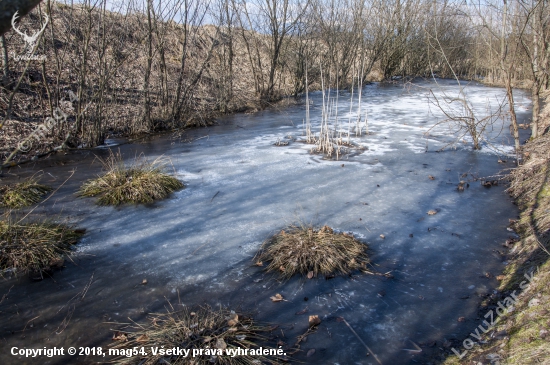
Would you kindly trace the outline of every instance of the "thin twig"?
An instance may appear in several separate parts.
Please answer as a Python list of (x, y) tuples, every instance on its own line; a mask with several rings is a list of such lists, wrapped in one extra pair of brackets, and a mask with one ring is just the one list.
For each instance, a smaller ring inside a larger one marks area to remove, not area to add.
[(381, 365), (382, 365), (382, 363), (376, 355), (366, 344), (359, 336), (356, 332), (345, 319), (346, 318), (340, 317), (341, 319), (347, 326), (357, 338), (364, 346), (368, 351), (371, 355), (372, 354), (376, 361)]
[(39, 206), (44, 203), (48, 200), (65, 184), (74, 174), (76, 170), (72, 170), (70, 176), (57, 188), (45, 199), (40, 203), (30, 210), (24, 217), (19, 220), (16, 224), (18, 224), (24, 220), (27, 217)]
[(58, 335), (62, 333), (66, 328), (69, 324), (73, 314), (76, 308), (76, 304), (82, 301), (85, 297), (92, 283), (94, 277), (95, 271), (91, 276), (88, 282), (81, 291), (74, 296), (63, 306), (59, 309), (57, 313), (59, 313), (65, 308), (67, 308), (67, 313), (61, 323), (58, 327), (55, 332)]

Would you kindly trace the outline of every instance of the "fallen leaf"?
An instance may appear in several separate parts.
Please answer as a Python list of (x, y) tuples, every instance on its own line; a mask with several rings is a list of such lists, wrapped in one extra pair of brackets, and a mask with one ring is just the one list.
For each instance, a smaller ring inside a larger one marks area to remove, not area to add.
[(127, 337), (126, 334), (117, 331), (117, 332), (114, 333), (112, 339), (114, 341), (121, 341), (125, 342), (127, 341)]
[(148, 340), (148, 336), (145, 334), (143, 334), (137, 338), (136, 341), (141, 343), (149, 341)]
[(229, 317), (228, 322), (227, 322), (230, 327), (234, 326), (238, 323), (239, 319), (237, 314), (235, 313), (231, 313)]
[(143, 279), (141, 283), (141, 285), (144, 285), (148, 283), (147, 279)]
[(270, 298), (273, 302), (277, 302), (282, 301), (284, 300), (283, 296), (280, 294), (278, 293), (274, 296), (270, 297)]
[(319, 315), (310, 315), (309, 318), (309, 327), (313, 327), (318, 325), (322, 322), (321, 321), (318, 316)]
[(459, 317), (457, 321), (460, 322), (465, 322), (465, 317)]
[(505, 279), (506, 278), (505, 275), (500, 275), (496, 276), (496, 279), (499, 281), (501, 281)]
[(385, 239), (385, 235), (384, 234), (380, 234), (380, 238), (383, 239)]
[(307, 357), (308, 357), (312, 356), (315, 352), (315, 349), (310, 349), (307, 353)]
[(222, 338), (218, 338), (215, 345), (215, 348), (222, 350), (225, 350), (227, 348), (227, 344), (225, 342)]
[(426, 213), (429, 215), (434, 215), (438, 213), (436, 210), (430, 210)]
[(263, 262), (261, 261), (257, 261), (255, 264), (255, 266), (261, 266), (259, 267), (263, 266)]
[(64, 264), (64, 260), (62, 257), (58, 257), (53, 259), (49, 262), (49, 266), (53, 268), (62, 268)]
[(295, 315), (301, 315), (307, 313), (308, 309), (308, 307), (304, 308), (304, 309), (300, 311), (295, 313)]
[(314, 275), (313, 271), (309, 271), (307, 275), (308, 280), (309, 279), (312, 279)]
[(435, 177), (431, 175), (428, 176), (430, 180), (435, 180)]

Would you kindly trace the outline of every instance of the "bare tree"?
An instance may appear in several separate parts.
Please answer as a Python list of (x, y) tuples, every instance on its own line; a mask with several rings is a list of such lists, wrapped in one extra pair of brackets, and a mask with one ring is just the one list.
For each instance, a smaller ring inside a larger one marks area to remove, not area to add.
[(531, 88), (531, 96), (533, 104), (531, 127), (532, 132), (531, 137), (535, 138), (539, 136), (540, 93), (545, 84), (548, 71), (544, 72), (543, 65), (548, 63), (549, 46), (548, 37), (545, 42), (545, 34), (548, 29), (548, 2), (541, 0), (532, 0), (528, 2), (518, 1), (523, 14), (523, 24), (520, 31), (519, 38), (524, 49), (525, 53), (529, 60), (529, 67), (531, 74), (532, 85)]
[[(256, 84), (256, 88), (262, 107), (279, 97), (275, 90), (277, 71), (279, 67), (279, 61), (288, 37), (294, 30), (308, 7), (308, 2), (302, 2), (298, 0), (259, 0), (238, 2), (235, 0), (234, 5), (242, 13), (238, 19), (241, 29), (241, 35), (246, 45)], [(263, 75), (263, 49), (267, 49), (267, 75)], [(255, 32), (260, 29), (267, 31), (266, 37)]]

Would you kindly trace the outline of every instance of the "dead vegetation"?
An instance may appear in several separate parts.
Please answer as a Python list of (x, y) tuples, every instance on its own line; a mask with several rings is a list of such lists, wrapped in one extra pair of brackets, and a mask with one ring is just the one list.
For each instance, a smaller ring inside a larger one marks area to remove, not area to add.
[[(512, 293), (517, 296), (513, 311), (507, 312), (500, 316), (495, 325), (480, 340), (481, 346), (476, 346), (462, 359), (452, 355), (445, 361), (445, 365), (454, 365), (470, 363), (486, 364), (488, 359), (512, 365), (547, 364), (550, 357), (550, 314), (547, 309), (550, 298), (550, 216), (547, 211), (550, 207), (550, 137), (549, 133), (530, 141), (521, 150), (524, 157), (524, 163), (509, 174), (511, 182), (508, 191), (516, 200), (522, 211), (519, 219), (510, 219), (511, 226), (521, 237), (520, 241), (511, 237), (503, 245), (510, 249), (508, 263), (503, 274), (495, 277), (501, 281), (495, 301), (503, 302)], [(543, 120), (541, 124), (545, 125), (549, 121)], [(486, 307), (484, 311), (488, 312), (490, 307)], [(491, 302), (485, 305), (496, 304)], [(484, 326), (480, 320), (479, 325)]]
[(547, 134), (537, 139), (533, 140), (522, 148), (523, 155), (527, 157), (526, 162), (511, 173), (511, 184), (508, 191), (518, 202), (524, 211), (520, 222), (518, 228), (529, 233), (535, 233), (542, 235), (546, 234), (550, 229), (550, 215), (546, 212), (550, 204), (550, 173), (549, 169), (550, 163), (550, 135)]
[(64, 225), (50, 222), (15, 223), (7, 219), (0, 221), (0, 269), (2, 275), (8, 270), (17, 273), (25, 273), (32, 272), (41, 274), (55, 267), (62, 266), (63, 260), (63, 256), (69, 253), (72, 247), (78, 240), (82, 233)]
[[(112, 347), (123, 351), (135, 347), (149, 349), (153, 347), (169, 349), (176, 347), (190, 350), (189, 356), (154, 354), (148, 349), (148, 354), (129, 357), (122, 355), (114, 360), (114, 364), (138, 364), (142, 365), (165, 364), (179, 365), (186, 364), (220, 364), (224, 365), (243, 364), (273, 364), (277, 363), (274, 357), (259, 355), (245, 355), (233, 357), (229, 354), (238, 349), (256, 349), (259, 343), (266, 339), (261, 333), (270, 331), (269, 327), (258, 326), (253, 319), (223, 308), (215, 310), (207, 306), (199, 308), (195, 311), (191, 311), (186, 307), (180, 311), (175, 311), (172, 305), (167, 314), (150, 314), (149, 323), (145, 325), (136, 324), (132, 327), (132, 331), (116, 331), (113, 337), (115, 343)], [(201, 351), (203, 355), (191, 356)]]
[(39, 179), (34, 176), (24, 181), (13, 185), (8, 185), (0, 186), (0, 207), (15, 209), (35, 204), (41, 201), (44, 195), (51, 191), (51, 187), (44, 185), (38, 183)]
[(183, 183), (166, 173), (166, 161), (161, 158), (148, 162), (144, 157), (136, 158), (130, 166), (126, 166), (120, 153), (112, 154), (106, 159), (100, 159), (105, 171), (103, 175), (98, 176), (97, 178), (86, 181), (80, 189), (80, 195), (91, 197), (98, 197), (98, 205), (119, 205), (125, 203), (144, 204), (151, 203), (156, 200), (163, 199), (170, 195), (171, 193), (184, 187)]
[(316, 275), (348, 274), (357, 269), (365, 269), (369, 260), (366, 253), (367, 245), (359, 241), (349, 234), (345, 233), (336, 233), (328, 225), (317, 230), (310, 226), (298, 225), (293, 225), (276, 234), (265, 242), (255, 258), (256, 265), (263, 266), (263, 262), (269, 262), (265, 268), (267, 272), (278, 273), (280, 280), (287, 280), (297, 273), (306, 276), (310, 279)]
[[(447, 22), (437, 43), (448, 49), (457, 50), (444, 55), (447, 62), (443, 62), (439, 50), (426, 58), (426, 46), (433, 47), (424, 28), (433, 17), (430, 2), (411, 2), (404, 11), (401, 3), (373, 2), (369, 3), (276, 1), (269, 5), (263, 1), (242, 2), (221, 0), (211, 4), (196, 0), (182, 3), (168, 0), (153, 3), (124, 1), (108, 8), (106, 0), (74, 4), (70, 2), (45, 3), (20, 19), (16, 28), (31, 33), (46, 27), (37, 41), (33, 56), (44, 61), (27, 63), (22, 57), (28, 49), (26, 39), (14, 31), (7, 32), (0, 43), (3, 54), (0, 102), (3, 112), (0, 127), (0, 156), (16, 161), (29, 159), (58, 149), (92, 147), (103, 144), (106, 138), (138, 135), (193, 126), (207, 126), (220, 114), (256, 110), (270, 106), (287, 96), (298, 96), (307, 90), (320, 89), (323, 82), (325, 90), (348, 89), (359, 98), (349, 106), (359, 114), (354, 120), (356, 134), (361, 136), (366, 110), (361, 111), (361, 93), (367, 81), (386, 79), (399, 75), (451, 75), (448, 63), (467, 77), (485, 76), (494, 57), (473, 62), (472, 55), (484, 55), (477, 48), (482, 42), (467, 28), (462, 17), (455, 17), (455, 6), (439, 5), (438, 16)], [(324, 126), (317, 145), (325, 154), (340, 154), (336, 134), (350, 134), (341, 130), (330, 138)], [(36, 137), (27, 152), (19, 149), (21, 137)], [(334, 117), (338, 127), (338, 113), (329, 99), (326, 108)], [(439, 65), (437, 70), (431, 70), (431, 63)]]

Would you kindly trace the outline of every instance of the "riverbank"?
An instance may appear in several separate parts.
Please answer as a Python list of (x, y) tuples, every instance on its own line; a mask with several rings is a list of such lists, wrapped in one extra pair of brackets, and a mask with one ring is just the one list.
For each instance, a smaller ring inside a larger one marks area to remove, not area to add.
[[(164, 136), (120, 146), (120, 153), (128, 160), (143, 155), (152, 161), (162, 155), (171, 159), (171, 171), (187, 186), (169, 198), (149, 205), (111, 207), (95, 206), (95, 198), (74, 197), (83, 182), (101, 173), (101, 165), (94, 155), (108, 157), (108, 149), (61, 154), (10, 170), (12, 182), (43, 170), (44, 182), (58, 190), (54, 196), (33, 210), (34, 217), (48, 217), (87, 230), (63, 269), (39, 283), (22, 276), (0, 282), (0, 290), (5, 299), (0, 304), (2, 340), (6, 347), (26, 348), (100, 346), (107, 348), (127, 319), (146, 324), (149, 313), (164, 313), (168, 302), (180, 308), (179, 302), (190, 308), (202, 305), (252, 313), (257, 322), (278, 325), (272, 347), (280, 340), (285, 351), (292, 354), (298, 337), (308, 330), (308, 316), (317, 316), (322, 321), (316, 333), (311, 333), (293, 357), (293, 362), (353, 364), (378, 357), (383, 364), (407, 365), (441, 357), (450, 334), (463, 339), (468, 333), (457, 319), (474, 323), (480, 295), (490, 295), (499, 281), (483, 274), (503, 271), (502, 257), (496, 253), (509, 234), (505, 225), (520, 212), (504, 194), (504, 185), (481, 186), (480, 177), (496, 175), (504, 166), (513, 168), (513, 161), (487, 147), (473, 152), (470, 144), (458, 142), (451, 148), (439, 151), (457, 139), (446, 128), (434, 129), (426, 136), (435, 119), (426, 109), (425, 84), (404, 91), (401, 85), (386, 83), (366, 86), (362, 103), (369, 116), (368, 132), (351, 136), (353, 145), (365, 147), (348, 151), (338, 162), (310, 152), (312, 146), (302, 142), (305, 105), (293, 106), (279, 113), (272, 110), (228, 116), (211, 128), (189, 129), (181, 137)], [(253, 260), (264, 240), (296, 221), (328, 226), (351, 235), (368, 245), (373, 268), (382, 275), (370, 275), (359, 272), (344, 276), (304, 279), (295, 277), (283, 284), (255, 265)], [(472, 85), (469, 94), (477, 107), (484, 105), (485, 98), (502, 95), (502, 90)], [(319, 131), (322, 118), (322, 94), (310, 94), (312, 130)], [(31, 364), (33, 360), (0, 353), (0, 362)], [(338, 99), (339, 111), (350, 110), (351, 94), (341, 93)], [(529, 99), (519, 90), (517, 96), (524, 118), (528, 117)], [(506, 151), (505, 140), (494, 136), (492, 146)], [(80, 364), (95, 363), (96, 357), (78, 358)], [(70, 363), (76, 359), (67, 357), (57, 358), (58, 363)], [(269, 299), (279, 293), (285, 299), (277, 303)], [(355, 124), (356, 114), (340, 115)], [(457, 89), (449, 82), (439, 82), (450, 91)], [(340, 128), (345, 128), (347, 120), (341, 119)], [(469, 182), (463, 192), (461, 181)]]
[[(509, 250), (508, 264), (504, 272), (496, 278), (501, 280), (497, 296), (493, 301), (485, 303), (480, 309), (478, 323), (471, 328), (472, 332), (444, 363), (445, 365), (466, 364), (508, 364), (512, 365), (541, 364), (550, 364), (550, 313), (548, 306), (550, 299), (550, 169), (550, 133), (546, 134), (527, 143), (522, 149), (524, 164), (514, 170), (510, 175), (511, 183), (508, 191), (515, 199), (521, 210), (520, 219), (511, 222), (511, 228), (520, 234), (521, 239), (516, 242), (511, 238), (504, 244)], [(550, 95), (546, 95), (545, 106), (540, 116), (546, 126), (550, 119)]]

